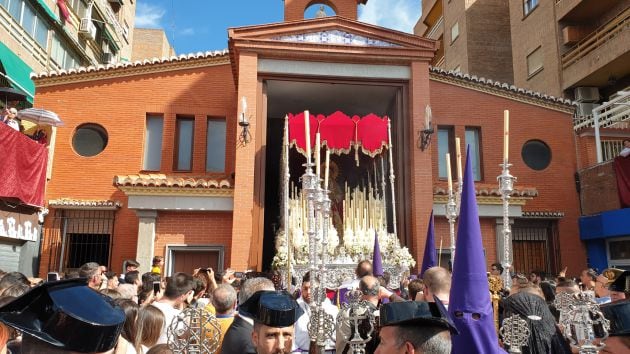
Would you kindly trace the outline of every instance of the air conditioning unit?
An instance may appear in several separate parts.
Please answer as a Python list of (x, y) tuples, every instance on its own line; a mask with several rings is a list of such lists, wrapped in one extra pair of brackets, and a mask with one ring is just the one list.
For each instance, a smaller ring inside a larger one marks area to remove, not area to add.
[(80, 23), (79, 30), (79, 35), (85, 38), (89, 38), (93, 40), (97, 39), (96, 38), (96, 27), (93, 23), (90, 18), (82, 18)]
[(578, 102), (591, 103), (599, 101), (600, 98), (598, 88), (596, 87), (575, 87), (575, 100)]
[(112, 53), (104, 52), (102, 55), (102, 62), (105, 64), (110, 64), (114, 63), (115, 57)]
[(588, 116), (592, 115), (592, 110), (599, 106), (598, 104), (594, 103), (579, 103), (576, 110), (577, 116), (582, 117)]

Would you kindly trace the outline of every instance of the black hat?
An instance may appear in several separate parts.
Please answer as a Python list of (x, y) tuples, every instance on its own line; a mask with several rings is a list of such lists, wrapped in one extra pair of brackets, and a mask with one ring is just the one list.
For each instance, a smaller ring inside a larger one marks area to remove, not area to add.
[(601, 305), (600, 308), (606, 319), (610, 321), (610, 335), (630, 335), (630, 300), (623, 300)]
[(630, 292), (630, 271), (623, 271), (623, 272), (617, 275), (616, 277), (609, 286), (609, 290), (613, 291), (622, 292)]
[(380, 310), (380, 326), (406, 325), (427, 326), (434, 326), (441, 327), (449, 331), (453, 334), (459, 333), (453, 322), (450, 318), (446, 309), (440, 300), (436, 299), (436, 302), (429, 303), (429, 302), (412, 301), (398, 302), (393, 302), (381, 305)]
[(79, 352), (102, 352), (110, 350), (116, 345), (125, 320), (125, 314), (111, 299), (87, 287), (85, 279), (72, 279), (45, 283), (31, 290), (20, 297), (0, 308), (0, 322), (5, 324), (60, 349)]
[(245, 315), (254, 319), (255, 321), (271, 327), (285, 327), (292, 326), (303, 313), (297, 302), (292, 298), (290, 294), (285, 291), (258, 291), (240, 306), (239, 311)]

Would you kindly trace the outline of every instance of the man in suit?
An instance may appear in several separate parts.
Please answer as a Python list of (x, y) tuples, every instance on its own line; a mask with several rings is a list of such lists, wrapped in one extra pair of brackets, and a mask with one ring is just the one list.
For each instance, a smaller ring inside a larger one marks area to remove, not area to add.
[[(246, 314), (239, 311), (239, 314), (235, 316), (234, 321), (225, 334), (222, 345), (221, 354), (256, 354), (256, 349), (250, 339), (254, 328), (254, 319), (250, 317)], [(243, 306), (244, 303), (252, 297), (254, 293), (264, 290), (272, 291), (275, 289), (272, 281), (263, 277), (247, 279), (242, 286), (239, 296), (239, 306)]]

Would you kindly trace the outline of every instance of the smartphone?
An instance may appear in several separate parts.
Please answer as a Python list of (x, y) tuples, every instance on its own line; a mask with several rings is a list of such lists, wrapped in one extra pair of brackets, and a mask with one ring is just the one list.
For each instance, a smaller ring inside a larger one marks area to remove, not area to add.
[(154, 283), (153, 281), (153, 289), (154, 295), (157, 295), (160, 291), (161, 287), (161, 283), (159, 281), (155, 281)]
[(235, 272), (234, 275), (235, 278), (240, 278), (238, 279), (244, 278), (244, 272)]
[(47, 275), (47, 281), (58, 281), (59, 279), (59, 274), (55, 272), (49, 272)]

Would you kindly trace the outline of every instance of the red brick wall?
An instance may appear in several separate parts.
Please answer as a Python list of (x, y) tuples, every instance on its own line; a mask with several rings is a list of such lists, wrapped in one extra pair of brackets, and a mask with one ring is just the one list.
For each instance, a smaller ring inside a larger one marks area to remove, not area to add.
[(613, 165), (613, 160), (608, 162), (580, 171), (580, 179), (582, 214), (589, 215), (611, 210), (620, 209), (621, 205), (619, 197), (619, 191), (617, 185), (617, 180)]
[[(482, 169), (482, 179), (479, 183), (496, 184), (496, 178), (501, 172), (499, 165), (502, 159), (503, 109), (510, 109), (510, 160), (512, 164), (511, 173), (518, 178), (515, 187), (535, 187), (540, 195), (526, 202), (523, 211), (560, 211), (566, 214), (559, 222), (559, 233), (562, 263), (575, 271), (586, 267), (586, 257), (584, 247), (580, 241), (577, 220), (579, 216), (579, 202), (574, 180), (574, 174), (577, 170), (576, 153), (573, 134), (571, 115), (457, 86), (431, 80), (430, 85), (431, 104), (433, 111), (434, 123), (438, 125), (454, 125), (455, 134), (462, 139), (462, 154), (465, 160), (465, 126), (481, 127)], [(521, 157), (521, 147), (530, 139), (542, 140), (550, 147), (552, 155), (551, 165), (541, 171), (535, 171), (526, 166)], [(436, 185), (446, 188), (446, 181), (438, 179), (437, 136), (432, 144), (432, 158), (433, 176)], [(485, 240), (495, 237), (494, 228), (482, 226)], [(488, 251), (489, 256), (497, 253)]]
[[(487, 218), (483, 219), (480, 219), (480, 223), (482, 235), (482, 240), (486, 255), (486, 264), (489, 265), (497, 261), (496, 242), (496, 222), (494, 218)], [(440, 239), (442, 242), (442, 250), (450, 249), (450, 237), (449, 224), (445, 216), (436, 216), (434, 225), (435, 229), (436, 250), (440, 247)], [(457, 238), (457, 232), (458, 224), (456, 221), (455, 226), (455, 235)], [(422, 261), (422, 256), (417, 260), (420, 265)], [(421, 247), (424, 253), (424, 243)]]
[[(162, 166), (159, 172), (171, 175), (192, 176), (208, 178), (227, 178), (234, 169), (236, 122), (236, 94), (230, 65), (221, 65), (209, 67), (153, 73), (95, 81), (37, 88), (35, 106), (55, 111), (65, 121), (65, 126), (58, 129), (52, 173), (52, 177), (47, 186), (46, 199), (68, 198), (92, 200), (119, 200), (124, 206), (116, 215), (111, 263), (116, 271), (125, 258), (135, 258), (138, 227), (138, 219), (133, 211), (126, 209), (127, 197), (112, 184), (114, 175), (141, 174), (146, 117), (147, 113), (159, 113), (164, 115)], [(226, 168), (225, 173), (209, 174), (205, 173), (206, 116), (227, 117)], [(192, 172), (172, 172), (175, 135), (175, 119), (177, 114), (195, 115), (193, 166)], [(84, 123), (97, 123), (103, 126), (108, 134), (108, 144), (105, 150), (97, 156), (86, 158), (75, 153), (71, 145), (73, 133), (79, 125)], [(48, 249), (43, 249), (41, 271), (46, 272)]]
[(230, 260), (232, 225), (232, 212), (168, 212), (159, 212), (156, 224), (155, 255), (159, 255), (166, 256), (166, 246), (170, 244), (203, 245), (221, 245), (225, 247), (225, 267), (230, 267)]
[(336, 15), (355, 20), (357, 19), (357, 9), (358, 5), (357, 0), (285, 0), (284, 17), (285, 21), (292, 21), (304, 19), (304, 12), (311, 4), (322, 4), (330, 6), (334, 10)]

